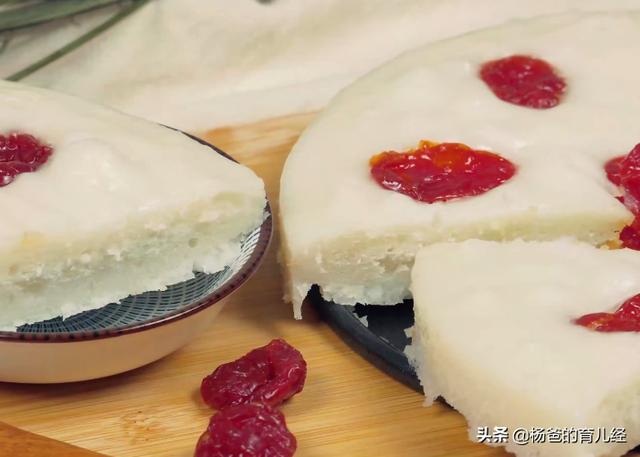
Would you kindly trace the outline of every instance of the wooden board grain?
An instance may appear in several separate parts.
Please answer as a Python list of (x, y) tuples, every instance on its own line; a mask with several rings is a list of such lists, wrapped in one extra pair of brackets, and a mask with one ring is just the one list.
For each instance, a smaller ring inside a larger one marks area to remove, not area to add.
[[(309, 364), (309, 374), (305, 391), (283, 407), (290, 428), (299, 439), (298, 457), (334, 457), (372, 455), (390, 457), (436, 457), (445, 456), (472, 457), (507, 456), (504, 451), (469, 442), (465, 422), (459, 414), (443, 404), (423, 409), (421, 396), (376, 369), (356, 354), (307, 308), (304, 322), (293, 321), (289, 306), (283, 303), (280, 273), (276, 263), (277, 235), (267, 257), (258, 272), (243, 288), (229, 298), (225, 308), (209, 330), (183, 349), (160, 361), (132, 372), (96, 381), (64, 385), (44, 386), (0, 384), (0, 419), (27, 430), (112, 456), (125, 457), (191, 457), (196, 440), (205, 427), (211, 412), (199, 399), (198, 387), (201, 379), (219, 364), (235, 358), (275, 337), (283, 337), (302, 351)], [(252, 168), (265, 180), (271, 202), (277, 212), (278, 182), (282, 166), (292, 144), (314, 115), (308, 114), (272, 120), (242, 127), (214, 130), (203, 136)], [(0, 449), (16, 441), (15, 436), (0, 435)], [(19, 456), (45, 456), (36, 452)]]
[(42, 436), (23, 431), (5, 424), (0, 423), (0, 457), (22, 457), (27, 456), (50, 457), (99, 457), (103, 454), (100, 454), (46, 438)]

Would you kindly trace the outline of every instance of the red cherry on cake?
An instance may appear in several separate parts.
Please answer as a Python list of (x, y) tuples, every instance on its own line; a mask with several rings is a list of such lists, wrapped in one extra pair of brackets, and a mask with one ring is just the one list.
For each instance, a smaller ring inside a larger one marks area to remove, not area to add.
[(480, 77), (498, 98), (509, 103), (536, 109), (545, 109), (552, 108), (558, 105), (566, 89), (566, 84), (563, 78), (559, 76), (552, 66), (544, 60), (530, 56), (520, 55), (511, 56), (487, 62), (480, 68)]
[(625, 227), (620, 233), (620, 240), (623, 246), (631, 249), (640, 250), (640, 144), (638, 144), (625, 156), (616, 157), (610, 160), (606, 163), (604, 168), (608, 179), (614, 184), (621, 188), (623, 195), (620, 199), (630, 211), (634, 213), (636, 217), (633, 223)]
[(640, 221), (638, 217), (636, 217), (631, 225), (624, 227), (621, 231), (619, 237), (623, 247), (635, 250), (640, 250)]
[(635, 332), (640, 331), (640, 293), (628, 299), (613, 313), (603, 312), (588, 314), (576, 319), (575, 323), (593, 330), (601, 332)]
[(437, 143), (422, 141), (417, 149), (406, 152), (383, 152), (370, 158), (371, 176), (383, 188), (406, 195), (420, 202), (431, 203), (482, 194), (500, 185), (511, 178), (515, 174), (516, 168), (511, 162), (495, 153), (473, 149), (461, 143)]
[(6, 135), (0, 135), (0, 187), (5, 186), (14, 181), (19, 174), (37, 171), (43, 165), (47, 162), (53, 151), (51, 147), (42, 143), (32, 135), (21, 133), (13, 133)]
[(605, 172), (607, 177), (609, 181), (616, 185), (620, 185), (622, 172), (622, 163), (627, 156), (620, 156), (609, 160), (605, 165)]

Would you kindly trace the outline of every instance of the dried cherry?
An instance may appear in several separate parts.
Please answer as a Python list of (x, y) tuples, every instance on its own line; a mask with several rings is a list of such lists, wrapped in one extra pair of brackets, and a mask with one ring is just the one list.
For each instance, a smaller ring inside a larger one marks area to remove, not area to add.
[(296, 439), (287, 428), (284, 416), (277, 410), (267, 405), (259, 404), (242, 404), (228, 407), (214, 415), (211, 419), (207, 429), (201, 436), (196, 446), (195, 457), (290, 457), (294, 455), (297, 447)]
[(211, 374), (202, 380), (201, 393), (203, 399), (209, 406), (220, 409), (232, 405), (248, 403), (264, 403), (272, 406), (276, 406), (303, 390), (307, 371), (306, 363), (300, 352), (281, 339), (275, 339), (265, 346), (252, 351), (235, 361), (221, 365)]
[(7, 135), (0, 135), (0, 187), (6, 186), (15, 180), (18, 175), (23, 173), (34, 172), (47, 162), (53, 151), (51, 147), (42, 143), (37, 139), (31, 135), (23, 133), (12, 133)]
[(545, 109), (552, 108), (559, 104), (562, 96), (566, 89), (566, 82), (547, 61), (538, 58), (522, 55), (511, 56), (487, 62), (480, 68), (480, 77), (497, 97), (504, 101), (521, 106), (538, 109)]

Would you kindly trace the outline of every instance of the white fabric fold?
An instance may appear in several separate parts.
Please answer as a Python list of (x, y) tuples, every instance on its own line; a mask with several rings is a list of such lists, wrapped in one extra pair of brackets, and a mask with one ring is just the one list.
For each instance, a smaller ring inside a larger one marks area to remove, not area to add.
[[(322, 108), (338, 90), (362, 74), (404, 51), (429, 42), (514, 19), (573, 10), (640, 9), (640, 0), (276, 0), (266, 5), (253, 0), (154, 0), (133, 15), (83, 47), (28, 78), (25, 82), (78, 95), (107, 104), (132, 114), (186, 130), (195, 131)], [(17, 34), (0, 58), (0, 74), (5, 77), (106, 17), (104, 12), (89, 14), (37, 36)]]

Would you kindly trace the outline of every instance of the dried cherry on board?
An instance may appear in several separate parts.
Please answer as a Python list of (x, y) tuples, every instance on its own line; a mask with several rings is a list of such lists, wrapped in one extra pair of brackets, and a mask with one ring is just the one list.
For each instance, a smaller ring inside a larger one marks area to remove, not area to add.
[(196, 446), (195, 457), (290, 457), (294, 455), (297, 447), (296, 439), (287, 428), (284, 416), (277, 410), (267, 405), (257, 404), (243, 404), (228, 407), (213, 416), (206, 431), (202, 434)]
[(302, 390), (306, 379), (307, 369), (306, 363), (300, 352), (281, 339), (272, 340), (268, 345), (253, 350), (237, 360), (221, 365), (211, 374), (203, 379), (201, 386), (201, 395), (206, 404), (214, 408), (221, 409), (231, 405), (235, 405), (247, 403), (263, 403), (273, 406), (277, 406)]

